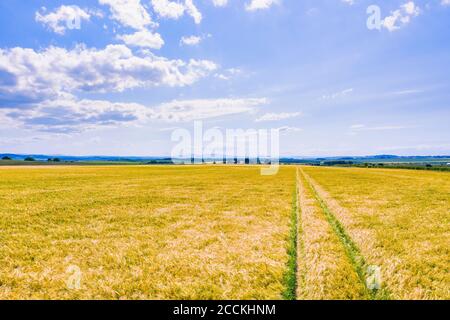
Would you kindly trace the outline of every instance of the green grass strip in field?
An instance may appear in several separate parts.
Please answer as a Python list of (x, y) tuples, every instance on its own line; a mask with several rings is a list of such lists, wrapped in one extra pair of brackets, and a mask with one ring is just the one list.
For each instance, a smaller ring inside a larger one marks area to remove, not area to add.
[(304, 234), (302, 218), (303, 218), (303, 214), (300, 203), (300, 199), (299, 195), (301, 186), (299, 172), (297, 167), (296, 174), (296, 179), (297, 189), (296, 187), (297, 200), (296, 204), (297, 208), (297, 290), (297, 299), (300, 294), (299, 290), (304, 291), (306, 286), (306, 265), (305, 260), (305, 245), (303, 235)]
[(295, 191), (293, 193), (292, 207), (291, 218), (291, 228), (289, 236), (288, 255), (287, 270), (284, 276), (285, 291), (282, 294), (283, 299), (288, 300), (296, 300), (297, 280), (297, 251), (298, 229), (298, 183), (296, 179)]

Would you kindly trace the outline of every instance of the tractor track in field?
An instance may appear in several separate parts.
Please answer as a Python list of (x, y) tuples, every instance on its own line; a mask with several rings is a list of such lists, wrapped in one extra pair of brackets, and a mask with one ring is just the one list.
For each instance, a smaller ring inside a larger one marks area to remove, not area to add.
[(358, 246), (347, 232), (345, 228), (333, 212), (329, 208), (325, 200), (318, 193), (316, 185), (308, 175), (304, 171), (300, 169), (301, 175), (313, 191), (314, 196), (320, 205), (327, 218), (327, 220), (334, 232), (336, 234), (344, 248), (346, 253), (352, 264), (354, 269), (358, 276), (359, 280), (364, 287), (371, 300), (382, 299), (389, 299), (389, 292), (387, 288), (383, 287), (379, 290), (371, 290), (368, 286), (366, 280), (369, 275), (368, 275), (367, 271), (370, 265), (366, 260)]
[(369, 295), (366, 291), (365, 287), (361, 284), (352, 264), (340, 240), (330, 225), (326, 215), (323, 211), (311, 188), (306, 182), (304, 177), (297, 176), (299, 188), (298, 187), (299, 208), (298, 271), (297, 275), (298, 281), (297, 298), (303, 300), (334, 300), (349, 299), (353, 300), (368, 299)]
[[(305, 244), (303, 237), (304, 231), (303, 227), (302, 214), (303, 216), (300, 193), (301, 184), (299, 170), (300, 169), (296, 168), (296, 181), (297, 189), (296, 187), (297, 207), (297, 237), (298, 237), (297, 241), (297, 274), (296, 272), (297, 278), (297, 299), (301, 294), (299, 290), (306, 287), (306, 274)], [(300, 273), (299, 270), (303, 270)]]

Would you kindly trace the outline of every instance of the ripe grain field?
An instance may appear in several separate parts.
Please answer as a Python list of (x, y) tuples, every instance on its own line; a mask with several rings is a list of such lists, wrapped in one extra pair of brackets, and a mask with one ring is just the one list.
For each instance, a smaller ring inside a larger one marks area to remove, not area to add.
[[(264, 178), (257, 167), (240, 166), (203, 166), (197, 167), (171, 166), (151, 167), (147, 166), (97, 167), (0, 167), (0, 299), (272, 299), (281, 299), (285, 286), (291, 218), (292, 196), (295, 186), (295, 168), (282, 168), (278, 175)], [(80, 286), (74, 290), (67, 286), (74, 270), (82, 272)]]
[(299, 234), (300, 248), (298, 256), (298, 277), (299, 281), (297, 297), (300, 299), (311, 299), (316, 300), (329, 299), (369, 299), (369, 294), (364, 285), (358, 277), (358, 275), (345, 251), (345, 249), (336, 233), (335, 233), (318, 201), (315, 197), (313, 190), (306, 180), (302, 171), (298, 174), (299, 194), (299, 201), (300, 205), (299, 218), (301, 226)]
[(450, 175), (446, 172), (427, 172), (421, 171), (344, 168), (328, 168), (304, 167), (303, 171), (316, 191), (319, 198), (335, 216), (364, 258), (364, 267), (371, 265), (379, 267), (385, 293), (384, 298), (397, 299), (450, 299)]
[[(450, 182), (448, 173), (424, 171), (283, 166), (276, 176), (261, 176), (258, 166), (74, 166), (34, 167), (0, 167), (0, 299), (450, 299), (449, 259), (450, 237)], [(381, 289), (372, 291), (366, 282), (370, 265), (381, 269)], [(74, 272), (81, 275), (78, 287), (71, 288)]]

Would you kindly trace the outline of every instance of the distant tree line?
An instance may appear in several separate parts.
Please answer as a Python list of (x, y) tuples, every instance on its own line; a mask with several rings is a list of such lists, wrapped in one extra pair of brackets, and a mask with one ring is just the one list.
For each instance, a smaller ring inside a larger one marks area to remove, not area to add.
[[(29, 156), (26, 157), (22, 160), (28, 162), (33, 162), (37, 160), (33, 157)], [(61, 162), (61, 159), (59, 158), (48, 158), (47, 162)], [(6, 161), (12, 161), (13, 159), (9, 156), (3, 156), (1, 159), (1, 160)]]

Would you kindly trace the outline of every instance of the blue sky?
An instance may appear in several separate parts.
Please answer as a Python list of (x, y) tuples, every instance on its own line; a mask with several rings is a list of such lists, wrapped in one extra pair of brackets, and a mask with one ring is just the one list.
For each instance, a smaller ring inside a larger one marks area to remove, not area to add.
[[(40, 1), (17, 0), (0, 2), (0, 152), (88, 155), (171, 155), (171, 132), (176, 128), (193, 129), (193, 120), (203, 120), (205, 128), (244, 129), (281, 128), (281, 154), (287, 156), (369, 155), (373, 154), (436, 155), (450, 154), (450, 0), (386, 1), (366, 0), (221, 0), (87, 0)], [(368, 29), (366, 8), (375, 4), (380, 10), (379, 29)]]

